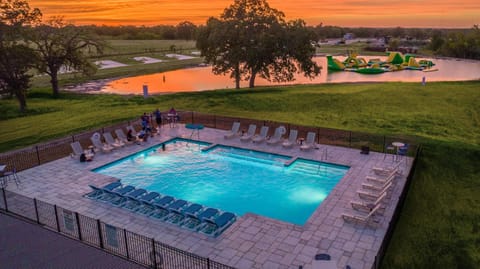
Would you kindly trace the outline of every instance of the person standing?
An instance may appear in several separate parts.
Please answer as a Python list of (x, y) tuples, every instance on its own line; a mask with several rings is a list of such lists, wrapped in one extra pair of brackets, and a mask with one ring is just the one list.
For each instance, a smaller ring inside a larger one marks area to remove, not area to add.
[(157, 129), (160, 129), (161, 128), (162, 120), (162, 116), (160, 110), (157, 108), (154, 112), (155, 118), (157, 125)]

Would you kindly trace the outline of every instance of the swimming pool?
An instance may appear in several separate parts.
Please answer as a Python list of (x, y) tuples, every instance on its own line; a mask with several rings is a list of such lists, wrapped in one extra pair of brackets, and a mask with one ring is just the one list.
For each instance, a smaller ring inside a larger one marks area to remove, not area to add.
[(287, 166), (292, 157), (219, 145), (211, 147), (207, 143), (176, 138), (164, 143), (165, 150), (159, 145), (98, 168), (92, 171), (120, 179), (122, 183), (182, 199), (242, 215), (248, 212), (300, 225), (304, 224), (315, 210), (345, 174), (349, 167), (302, 159), (298, 159)]

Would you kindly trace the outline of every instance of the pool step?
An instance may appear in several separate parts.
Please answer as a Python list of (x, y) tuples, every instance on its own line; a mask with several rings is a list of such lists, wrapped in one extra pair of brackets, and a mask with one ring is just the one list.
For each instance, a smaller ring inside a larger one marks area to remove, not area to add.
[[(286, 159), (280, 158), (276, 158), (272, 155), (262, 156), (260, 156), (265, 154), (257, 153), (253, 152), (251, 153), (247, 151), (238, 151), (232, 152), (228, 150), (214, 150), (209, 152), (211, 153), (234, 159), (254, 162), (255, 163), (260, 163), (264, 164), (273, 165), (284, 166), (285, 160)], [(270, 156), (273, 158), (264, 158), (267, 157)]]

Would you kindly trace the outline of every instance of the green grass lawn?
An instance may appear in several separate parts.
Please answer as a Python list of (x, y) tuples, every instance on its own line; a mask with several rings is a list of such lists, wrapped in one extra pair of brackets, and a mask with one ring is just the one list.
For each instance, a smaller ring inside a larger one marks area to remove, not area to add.
[(28, 115), (19, 115), (17, 111), (18, 106), (15, 100), (0, 100), (0, 152), (17, 148), (101, 126), (138, 117), (144, 112), (159, 108), (164, 111), (172, 106), (178, 109), (232, 116), (288, 122), (299, 124), (334, 128), (390, 135), (408, 135), (417, 136), (424, 149), (401, 216), (381, 268), (480, 268), (480, 109), (480, 81), (463, 82), (428, 83), (424, 88), (420, 83), (323, 84), (318, 85), (211, 91), (157, 96), (144, 100), (143, 97), (108, 95), (83, 95), (63, 92), (59, 99), (52, 99), (49, 89), (32, 90), (28, 98)]

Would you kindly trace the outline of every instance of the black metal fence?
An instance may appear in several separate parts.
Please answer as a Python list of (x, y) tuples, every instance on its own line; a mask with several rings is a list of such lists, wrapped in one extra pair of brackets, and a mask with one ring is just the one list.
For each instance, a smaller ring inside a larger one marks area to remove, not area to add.
[[(309, 126), (305, 126), (282, 122), (221, 116), (188, 111), (178, 112), (180, 119), (180, 123), (201, 123), (206, 127), (224, 130), (231, 129), (233, 122), (237, 121), (241, 123), (240, 130), (246, 130), (249, 124), (255, 124), (259, 126), (265, 125), (269, 126), (269, 136), (272, 136), (275, 128), (281, 125), (285, 126), (288, 134), (291, 128), (298, 130), (298, 137), (306, 137), (308, 132), (316, 132), (316, 142), (320, 144), (340, 146), (359, 149), (366, 146), (372, 151), (381, 152), (385, 152), (388, 145), (395, 141), (401, 141), (409, 144), (409, 155), (413, 157), (418, 147), (412, 137), (402, 136), (391, 137), (366, 133)], [(14, 166), (19, 171), (27, 169), (55, 160), (68, 156), (72, 151), (70, 145), (71, 142), (79, 141), (84, 149), (91, 145), (90, 138), (94, 132), (102, 133), (111, 132), (115, 138), (114, 130), (120, 128), (126, 131), (126, 126), (131, 125), (140, 130), (140, 120), (134, 120), (93, 130), (33, 146), (23, 149), (0, 154), (0, 163), (7, 165), (7, 170), (11, 170)]]
[(420, 145), (416, 150), (415, 154), (411, 169), (406, 179), (405, 185), (400, 195), (399, 200), (397, 204), (392, 217), (389, 223), (387, 231), (379, 250), (375, 258), (374, 265), (373, 263), (372, 269), (377, 269), (381, 268), (381, 264), (387, 250), (387, 248), (393, 235), (393, 233), (399, 218), (408, 193), (409, 188), (415, 174), (416, 166), (422, 151), (422, 147)]
[[(157, 242), (151, 239), (138, 235), (129, 232), (75, 213), (63, 214), (70, 211), (35, 200), (17, 195), (3, 190), (3, 199), (0, 203), (0, 207), (7, 210), (7, 199), (16, 199), (17, 209), (26, 208), (32, 209), (20, 213), (12, 211), (61, 232), (126, 258), (148, 266), (157, 266), (161, 265), (166, 268), (165, 264), (176, 266), (170, 268), (229, 268), (229, 267)], [(409, 184), (412, 178), (420, 152), (420, 147), (416, 143), (414, 138), (406, 136), (397, 136), (393, 137), (374, 134), (300, 125), (282, 122), (221, 116), (190, 111), (178, 112), (180, 123), (200, 123), (206, 127), (224, 130), (229, 130), (235, 120), (241, 123), (240, 130), (246, 130), (249, 124), (255, 124), (259, 126), (270, 126), (268, 136), (272, 136), (275, 128), (282, 125), (286, 127), (287, 133), (292, 129), (298, 130), (298, 137), (306, 137), (308, 132), (316, 132), (316, 142), (320, 144), (340, 146), (360, 149), (367, 146), (371, 151), (386, 152), (386, 147), (396, 140), (409, 144), (408, 155), (415, 157), (410, 173), (407, 178), (407, 183), (401, 195), (382, 245), (376, 257), (373, 268), (378, 269), (392, 235), (407, 193)], [(138, 129), (140, 128), (139, 120), (135, 120), (94, 130), (8, 153), (0, 154), (0, 163), (6, 164), (10, 169), (15, 166), (19, 171), (34, 167), (67, 156), (71, 153), (70, 142), (79, 141), (85, 149), (90, 143), (89, 138), (96, 132), (102, 133), (111, 132), (119, 128), (125, 130), (126, 126), (131, 125)], [(73, 224), (65, 228), (65, 215), (71, 216)], [(114, 233), (116, 240), (109, 239)], [(63, 222), (58, 219), (63, 218)]]
[(32, 198), (27, 197), (1, 188), (0, 210), (22, 216), (50, 229), (62, 234), (99, 248), (116, 255), (150, 268), (175, 269), (234, 269), (234, 268), (194, 254), (176, 248), (159, 242), (147, 237), (126, 230), (80, 214), (76, 212)]

